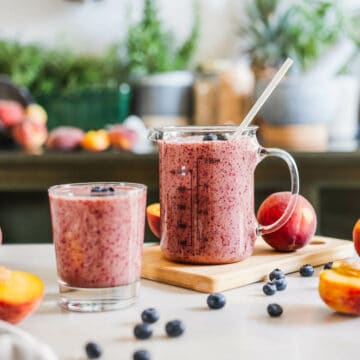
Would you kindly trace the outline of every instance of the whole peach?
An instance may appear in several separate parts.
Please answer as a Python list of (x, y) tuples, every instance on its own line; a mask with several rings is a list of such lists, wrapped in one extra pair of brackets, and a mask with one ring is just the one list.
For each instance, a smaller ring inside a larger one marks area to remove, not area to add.
[(360, 220), (359, 218), (355, 225), (353, 229), (353, 240), (356, 252), (360, 257)]
[(109, 134), (111, 145), (116, 148), (125, 151), (131, 151), (136, 143), (138, 136), (136, 131), (132, 129), (127, 128), (121, 125), (113, 125), (109, 131)]
[[(314, 234), (316, 229), (317, 219), (315, 211), (313, 207), (307, 199), (300, 195), (297, 195), (297, 200), (294, 211), (286, 224), (276, 231), (262, 236), (265, 241), (276, 250), (287, 252), (296, 250), (306, 245)], [(257, 216), (258, 222), (263, 225), (268, 225), (274, 223), (283, 213), (288, 203), (291, 196), (289, 192), (279, 192), (273, 194), (266, 198), (259, 208)]]
[(12, 130), (12, 134), (15, 141), (25, 149), (30, 151), (33, 150), (40, 149), (47, 139), (48, 133), (46, 126), (43, 124), (34, 122), (30, 120), (26, 120), (21, 123), (14, 126)]
[(53, 150), (61, 150), (66, 151), (73, 150), (81, 146), (81, 143), (85, 135), (83, 130), (75, 127), (65, 126), (61, 126), (53, 129), (50, 133), (46, 143), (47, 148)]
[(25, 116), (24, 110), (20, 103), (10, 100), (0, 100), (0, 123), (4, 128), (8, 127), (13, 126), (22, 122)]

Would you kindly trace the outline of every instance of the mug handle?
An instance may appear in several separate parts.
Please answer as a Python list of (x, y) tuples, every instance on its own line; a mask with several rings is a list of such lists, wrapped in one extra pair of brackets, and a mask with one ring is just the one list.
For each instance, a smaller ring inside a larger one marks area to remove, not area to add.
[(276, 157), (280, 158), (285, 161), (288, 166), (290, 172), (291, 186), (291, 196), (286, 208), (284, 212), (278, 220), (273, 223), (268, 225), (257, 224), (257, 235), (259, 236), (273, 232), (274, 232), (283, 226), (290, 218), (295, 208), (297, 200), (297, 196), (299, 192), (299, 179), (298, 170), (295, 162), (292, 156), (288, 153), (280, 149), (274, 148), (260, 148), (260, 158), (259, 163), (263, 160), (268, 157)]

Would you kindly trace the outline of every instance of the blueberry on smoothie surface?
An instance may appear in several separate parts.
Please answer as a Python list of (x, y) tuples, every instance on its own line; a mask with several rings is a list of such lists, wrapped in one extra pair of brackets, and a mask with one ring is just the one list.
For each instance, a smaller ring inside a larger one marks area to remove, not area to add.
[(210, 133), (205, 135), (204, 134), (203, 141), (211, 141), (218, 140), (218, 136), (216, 134)]
[(153, 331), (151, 325), (147, 323), (142, 323), (137, 325), (136, 325), (134, 329), (134, 336), (138, 339), (144, 340), (150, 338), (152, 335)]
[(150, 352), (146, 350), (138, 350), (134, 352), (133, 356), (133, 360), (149, 360), (151, 359)]
[(220, 309), (224, 307), (226, 303), (226, 299), (224, 295), (220, 293), (213, 293), (215, 294), (210, 294), (207, 298), (207, 304), (210, 309)]
[(324, 269), (331, 269), (333, 265), (333, 262), (329, 262), (325, 264), (323, 268)]
[(180, 320), (173, 320), (166, 323), (165, 330), (168, 336), (171, 337), (177, 337), (181, 336), (184, 332), (185, 331), (185, 327), (184, 323)]
[(217, 136), (217, 140), (219, 140), (223, 141), (228, 140), (228, 139), (227, 135), (223, 134), (218, 134)]
[(299, 272), (302, 277), (310, 277), (314, 274), (314, 270), (313, 266), (309, 264), (306, 264), (301, 267)]
[(274, 303), (273, 304), (269, 304), (267, 308), (268, 314), (272, 317), (278, 317), (282, 315), (283, 311), (282, 307), (278, 304)]
[(113, 187), (109, 186), (95, 186), (91, 188), (91, 192), (92, 194), (96, 194), (113, 193), (115, 191)]
[(96, 343), (94, 342), (90, 342), (86, 344), (85, 349), (86, 354), (88, 359), (96, 359), (100, 358), (102, 354), (102, 350), (100, 346)]
[(159, 320), (160, 316), (158, 311), (154, 308), (147, 308), (149, 309), (145, 309), (141, 314), (141, 318), (144, 323), (150, 323), (150, 324), (154, 323)]

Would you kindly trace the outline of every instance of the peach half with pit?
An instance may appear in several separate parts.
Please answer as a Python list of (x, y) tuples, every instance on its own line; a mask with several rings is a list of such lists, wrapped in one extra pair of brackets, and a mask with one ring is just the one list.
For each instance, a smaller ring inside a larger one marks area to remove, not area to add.
[(33, 274), (27, 272), (11, 270), (3, 266), (0, 266), (0, 319), (14, 324), (19, 322), (27, 316), (33, 311), (34, 311), (39, 304), (44, 294), (44, 283), (40, 278)]
[(324, 303), (337, 312), (347, 314), (356, 315), (360, 315), (360, 263), (343, 261), (335, 261), (333, 264), (331, 269), (322, 270), (319, 275), (319, 286), (318, 288), (319, 294)]

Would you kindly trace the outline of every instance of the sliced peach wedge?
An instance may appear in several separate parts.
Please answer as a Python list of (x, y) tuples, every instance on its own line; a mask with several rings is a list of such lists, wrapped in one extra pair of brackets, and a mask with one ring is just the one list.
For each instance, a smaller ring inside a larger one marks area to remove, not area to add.
[(44, 284), (42, 280), (33, 274), (21, 271), (13, 271), (3, 266), (0, 266), (0, 319), (14, 324), (19, 322), (33, 311), (39, 305), (44, 293)]
[(146, 211), (148, 223), (150, 229), (156, 237), (160, 238), (161, 231), (160, 210), (160, 205), (159, 203), (155, 203), (148, 206), (147, 205)]
[(321, 270), (319, 277), (319, 294), (322, 299), (329, 307), (338, 312), (347, 314), (360, 315), (360, 263), (355, 262), (337, 261), (333, 263), (333, 264), (331, 269)]

